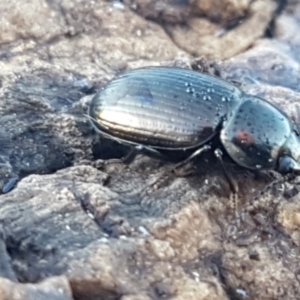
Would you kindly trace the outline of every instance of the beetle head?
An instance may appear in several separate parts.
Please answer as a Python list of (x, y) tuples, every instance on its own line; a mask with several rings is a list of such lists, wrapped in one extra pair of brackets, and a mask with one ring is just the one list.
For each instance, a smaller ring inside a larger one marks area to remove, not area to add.
[(278, 171), (283, 174), (292, 173), (299, 173), (300, 175), (300, 139), (299, 135), (296, 131), (292, 131), (291, 135), (288, 138), (285, 143), (283, 147), (282, 155), (279, 159), (278, 164)]

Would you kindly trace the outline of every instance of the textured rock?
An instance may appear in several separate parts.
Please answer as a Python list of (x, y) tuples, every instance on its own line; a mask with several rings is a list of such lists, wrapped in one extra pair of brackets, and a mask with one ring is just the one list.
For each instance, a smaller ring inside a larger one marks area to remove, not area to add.
[(41, 42), (51, 39), (53, 39), (65, 33), (63, 30), (66, 24), (62, 15), (58, 12), (53, 11), (47, 3), (46, 1), (40, 0), (34, 0), (22, 1), (12, 0), (12, 1), (0, 3), (0, 13), (2, 17), (0, 23), (1, 30), (0, 39), (0, 44), (17, 42), (20, 40), (37, 39)]
[(192, 1), (190, 0), (156, 0), (124, 0), (123, 2), (130, 8), (135, 11), (142, 16), (146, 18), (160, 22), (165, 22), (173, 24), (179, 23), (183, 23), (189, 18), (192, 13)]
[[(33, 1), (29, 4), (36, 7), (36, 18), (35, 23), (37, 34), (27, 32), (29, 36), (18, 40), (18, 44), (13, 43), (0, 50), (1, 84), (0, 96), (1, 100), (0, 139), (5, 146), (0, 149), (0, 160), (2, 167), (0, 171), (0, 188), (8, 184), (11, 178), (19, 178), (32, 173), (49, 173), (70, 165), (75, 161), (92, 158), (92, 141), (89, 135), (91, 131), (90, 126), (83, 114), (83, 108), (79, 99), (94, 90), (93, 85), (108, 80), (114, 73), (127, 67), (127, 61), (138, 65), (147, 64), (147, 60), (170, 60), (182, 53), (170, 40), (158, 25), (148, 23), (131, 12), (102, 1), (95, 3), (83, 1), (72, 2), (66, 1), (53, 2), (50, 6), (40, 1)], [(17, 21), (9, 23), (12, 31), (10, 38), (15, 39), (18, 21), (30, 24), (33, 12), (30, 6), (22, 16), (16, 15)], [(50, 32), (44, 33), (46, 27), (55, 28), (43, 23), (46, 12), (65, 21), (53, 23), (60, 28), (55, 35), (50, 37)], [(7, 7), (2, 3), (3, 9), (12, 13), (7, 15), (7, 19), (21, 11), (22, 5), (14, 0)], [(118, 24), (126, 24), (128, 37), (123, 32)], [(62, 38), (69, 32), (72, 31), (72, 38)], [(154, 37), (157, 42), (155, 49), (151, 45)], [(3, 34), (3, 43), (8, 41)], [(144, 62), (139, 63), (143, 58)]]
[[(219, 26), (219, 24), (211, 22), (206, 19), (194, 18), (187, 20), (187, 25), (168, 26), (167, 30), (177, 45), (196, 56), (204, 56), (211, 59), (217, 59), (222, 60), (230, 58), (246, 50), (257, 41), (256, 40), (263, 36), (268, 26), (274, 15), (277, 6), (273, 0), (257, 0), (249, 5), (247, 13), (238, 24), (232, 30), (228, 30)], [(219, 1), (213, 2), (218, 6)], [(222, 11), (226, 13), (226, 9)]]
[[(117, 163), (106, 164), (107, 159), (120, 157), (126, 153), (126, 147), (99, 137), (84, 115), (94, 92), (115, 75), (124, 70), (148, 65), (173, 65), (207, 71), (233, 82), (249, 93), (264, 97), (281, 107), (295, 122), (299, 124), (299, 19), (300, 5), (295, 1), (286, 1), (290, 4), (281, 12), (274, 14), (276, 7), (285, 8), (280, 1), (246, 1), (227, 0), (218, 6), (219, 1), (126, 1), (89, 1), (79, 0), (48, 1), (33, 0), (25, 2), (13, 1), (0, 3), (2, 14), (0, 40), (0, 141), (0, 187), (4, 193), (0, 197), (0, 299), (120, 299), (124, 300), (183, 299), (299, 299), (299, 179), (295, 178), (288, 183), (274, 184), (253, 203), (253, 197), (274, 179), (272, 174), (249, 172), (235, 165), (229, 159), (225, 159), (226, 166), (239, 185), (239, 218), (235, 217), (230, 199), (230, 190), (218, 163), (211, 153), (206, 153), (193, 164), (195, 172), (185, 177), (160, 177), (174, 164), (139, 156), (128, 166)], [(219, 63), (191, 57), (203, 54), (207, 57), (231, 58)], [(226, 29), (225, 33), (216, 37), (216, 32)], [(269, 37), (263, 36), (267, 26)]]
[(247, 14), (251, 13), (251, 9), (248, 8), (252, 1), (246, 0), (227, 0), (223, 1), (213, 0), (196, 0), (193, 5), (195, 9), (195, 13), (198, 14), (207, 16), (211, 20), (226, 26), (235, 25), (238, 20), (245, 18)]
[(28, 299), (51, 300), (69, 300), (73, 299), (70, 287), (66, 277), (61, 276), (59, 277), (53, 277), (46, 280), (38, 284), (22, 284), (14, 283), (6, 279), (0, 278), (0, 300), (11, 300)]

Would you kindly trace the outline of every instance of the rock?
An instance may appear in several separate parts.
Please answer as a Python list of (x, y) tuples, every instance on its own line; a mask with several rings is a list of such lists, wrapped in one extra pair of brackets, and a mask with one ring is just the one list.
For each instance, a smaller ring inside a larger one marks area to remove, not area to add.
[(251, 11), (250, 5), (252, 1), (246, 0), (227, 0), (223, 1), (213, 0), (197, 0), (192, 4), (195, 10), (195, 14), (203, 15), (207, 17), (211, 20), (217, 23), (221, 23), (223, 25), (228, 27), (236, 25), (237, 21), (238, 21), (246, 17)]
[[(94, 91), (94, 85), (105, 82), (115, 73), (128, 67), (127, 61), (131, 60), (131, 65), (142, 65), (141, 58), (155, 60), (171, 60), (175, 55), (185, 54), (175, 46), (160, 27), (154, 24), (150, 25), (144, 20), (136, 16), (128, 9), (121, 9), (105, 2), (96, 3), (61, 1), (52, 3), (51, 7), (37, 0), (33, 1), (19, 21), (20, 6), (17, 1), (1, 8), (10, 12), (6, 18), (18, 17), (18, 21), (30, 24), (32, 17), (32, 6), (36, 6), (35, 33), (26, 32), (33, 38), (18, 39), (18, 44), (11, 43), (9, 48), (1, 50), (1, 91), (0, 95), (2, 106), (0, 123), (1, 127), (0, 140), (5, 146), (0, 149), (0, 188), (6, 187), (13, 178), (20, 178), (32, 173), (48, 173), (69, 166), (74, 162), (93, 158), (92, 132), (90, 124), (83, 114), (85, 112), (79, 101), (84, 96)], [(59, 29), (52, 28), (57, 33), (50, 36), (42, 25), (46, 13), (64, 22), (54, 22)], [(72, 26), (74, 33), (70, 39), (62, 38)], [(118, 23), (127, 25), (128, 38), (124, 35)], [(10, 21), (10, 40), (16, 35), (13, 30), (17, 30)], [(153, 50), (150, 42), (155, 38), (157, 47)], [(8, 42), (3, 34), (1, 42)], [(132, 61), (130, 57), (136, 57)]]
[[(247, 171), (225, 158), (226, 167), (239, 185), (238, 219), (233, 210), (229, 187), (218, 163), (211, 153), (207, 153), (194, 162), (189, 176), (166, 175), (174, 164), (139, 155), (128, 167), (116, 162), (107, 164), (108, 159), (121, 157), (128, 151), (126, 147), (100, 137), (94, 130), (85, 115), (89, 103), (95, 92), (114, 76), (125, 70), (150, 65), (180, 66), (208, 72), (232, 82), (249, 93), (263, 97), (281, 107), (295, 122), (299, 124), (299, 42), (298, 35), (299, 3), (289, 1), (285, 7), (277, 1), (242, 1), (226, 0), (226, 6), (217, 5), (218, 1), (124, 1), (127, 6), (119, 1), (49, 1), (31, 0), (25, 4), (15, 1), (0, 4), (3, 31), (0, 35), (0, 108), (0, 187), (2, 191), (0, 198), (0, 271), (1, 299), (120, 299), (125, 300), (146, 299), (299, 299), (299, 182), (297, 178), (285, 184), (278, 175)], [(283, 10), (275, 14), (277, 3)], [(209, 58), (229, 58), (221, 62)], [(273, 182), (262, 195), (258, 193)], [(263, 35), (267, 27), (269, 36)]]
[(3, 17), (0, 22), (1, 29), (0, 44), (4, 44), (17, 42), (21, 40), (36, 39), (42, 42), (55, 38), (66, 33), (62, 30), (66, 25), (64, 18), (59, 12), (55, 12), (45, 1), (39, 0), (30, 0), (25, 2), (15, 0), (4, 3), (3, 1), (0, 5), (0, 12)]
[[(89, 299), (100, 297), (108, 299), (123, 295), (134, 294), (139, 295), (143, 291), (160, 297), (179, 294), (186, 297), (205, 299), (227, 299), (218, 281), (211, 274), (211, 263), (207, 262), (207, 267), (204, 261), (210, 259), (207, 254), (216, 252), (220, 246), (219, 241), (214, 238), (221, 232), (211, 221), (202, 204), (198, 203), (197, 192), (189, 189), (187, 180), (178, 179), (171, 186), (155, 192), (149, 187), (149, 195), (132, 194), (125, 191), (130, 180), (136, 189), (144, 187), (145, 183), (138, 171), (128, 171), (122, 174), (111, 174), (111, 182), (106, 186), (107, 178), (106, 174), (92, 167), (83, 165), (64, 169), (52, 175), (32, 175), (25, 178), (20, 182), (15, 190), (0, 199), (2, 210), (1, 219), (7, 250), (12, 260), (12, 266), (21, 282), (35, 282), (55, 274), (65, 274), (69, 279), (74, 296), (78, 298), (85, 297)], [(162, 203), (162, 199), (168, 194), (167, 202)], [(120, 183), (115, 185), (114, 179)], [(179, 186), (182, 192), (178, 194)], [(191, 219), (196, 220), (192, 225)]]
[(36, 299), (43, 300), (69, 300), (73, 299), (71, 290), (68, 282), (65, 276), (61, 276), (49, 278), (38, 284), (26, 284), (14, 283), (8, 280), (9, 279), (0, 278), (0, 299), (3, 300)]
[[(273, 17), (276, 10), (276, 3), (272, 0), (259, 0), (249, 4), (247, 13), (238, 24), (231, 30), (224, 29), (217, 23), (210, 22), (206, 19), (196, 18), (190, 18), (185, 25), (167, 26), (166, 29), (172, 37), (175, 43), (183, 49), (195, 56), (204, 56), (210, 59), (214, 59), (221, 60), (228, 59), (246, 50), (252, 45), (261, 37), (263, 36), (269, 24)], [(219, 3), (219, 1), (214, 1), (214, 3)]]
[(124, 3), (130, 8), (135, 11), (140, 15), (146, 18), (160, 22), (164, 22), (172, 24), (183, 23), (189, 18), (192, 13), (192, 5), (191, 5), (193, 1), (189, 0), (144, 0), (125, 0)]

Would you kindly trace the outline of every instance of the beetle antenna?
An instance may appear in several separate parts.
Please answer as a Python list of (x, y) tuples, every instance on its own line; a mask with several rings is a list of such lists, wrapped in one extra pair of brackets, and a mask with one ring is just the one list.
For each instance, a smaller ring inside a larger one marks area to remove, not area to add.
[[(250, 202), (238, 215), (228, 227), (228, 231), (227, 234), (232, 238), (236, 239), (236, 235), (243, 219), (245, 214), (246, 213), (250, 213), (259, 208), (259, 205), (261, 205), (261, 202), (259, 201), (260, 197), (275, 186), (279, 184), (283, 183), (291, 179), (292, 179), (291, 174), (290, 174), (283, 176), (274, 180), (268, 184), (262, 189), (252, 198)], [(277, 205), (280, 200), (279, 196), (276, 201), (272, 196), (271, 198), (272, 204)], [(269, 203), (264, 202), (264, 205), (267, 205)]]
[[(250, 212), (258, 208), (259, 204), (259, 201), (260, 197), (275, 186), (279, 184), (282, 184), (294, 178), (296, 176), (293, 174), (288, 174), (286, 175), (274, 180), (268, 184), (253, 197), (250, 202), (245, 209), (245, 211)], [(274, 199), (273, 200), (274, 202)]]

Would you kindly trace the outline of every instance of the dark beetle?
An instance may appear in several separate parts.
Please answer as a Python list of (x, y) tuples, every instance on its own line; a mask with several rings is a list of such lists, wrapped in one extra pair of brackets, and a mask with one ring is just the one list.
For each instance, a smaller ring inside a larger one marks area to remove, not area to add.
[[(262, 170), (276, 170), (281, 173), (288, 173), (300, 170), (300, 144), (299, 135), (295, 126), (284, 112), (265, 100), (252, 95), (247, 94), (240, 89), (219, 78), (185, 69), (164, 67), (148, 67), (127, 72), (109, 82), (93, 99), (89, 108), (89, 116), (98, 131), (110, 138), (125, 144), (136, 146), (135, 148), (149, 152), (161, 153), (190, 150), (192, 154), (187, 160), (210, 148), (208, 145), (214, 137), (218, 136), (222, 146), (233, 160), (239, 165), (249, 169)], [(221, 150), (215, 152), (220, 158)]]

